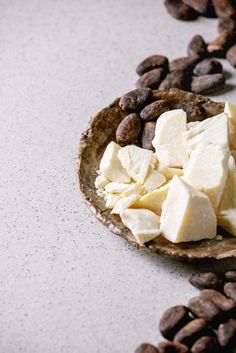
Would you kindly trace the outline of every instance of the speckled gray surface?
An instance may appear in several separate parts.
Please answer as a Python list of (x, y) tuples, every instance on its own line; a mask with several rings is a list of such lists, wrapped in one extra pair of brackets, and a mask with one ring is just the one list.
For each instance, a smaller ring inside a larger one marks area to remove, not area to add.
[[(158, 333), (158, 320), (162, 311), (171, 304), (184, 303), (195, 290), (187, 284), (186, 278), (191, 271), (207, 268), (228, 268), (236, 266), (236, 262), (223, 262), (200, 265), (193, 265), (138, 252), (121, 239), (113, 235), (94, 218), (81, 199), (73, 168), (73, 158), (81, 133), (86, 127), (89, 117), (123, 93), (133, 87), (136, 79), (134, 71), (136, 64), (147, 55), (154, 53), (166, 53), (172, 58), (185, 54), (186, 44), (193, 34), (201, 33), (209, 40), (216, 34), (216, 20), (203, 19), (189, 23), (175, 21), (167, 15), (160, 0), (115, 0), (0, 0), (0, 110), (1, 114), (0, 147), (1, 172), (0, 177), (1, 216), (0, 229), (0, 351), (6, 353), (53, 353), (57, 352), (70, 353), (130, 353), (142, 341), (156, 342), (160, 337)], [(215, 98), (236, 100), (236, 90), (227, 90)], [(236, 74), (227, 65), (227, 70), (233, 74), (229, 82), (233, 85), (236, 81)]]

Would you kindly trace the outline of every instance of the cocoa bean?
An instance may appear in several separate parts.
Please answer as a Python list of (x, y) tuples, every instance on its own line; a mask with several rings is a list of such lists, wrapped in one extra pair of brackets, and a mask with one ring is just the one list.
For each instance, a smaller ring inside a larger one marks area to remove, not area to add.
[(188, 353), (189, 351), (188, 347), (185, 345), (178, 343), (171, 342), (167, 341), (163, 342), (161, 342), (158, 346), (159, 353)]
[(136, 69), (137, 74), (140, 75), (140, 76), (149, 71), (158, 68), (163, 68), (164, 70), (168, 70), (168, 58), (162, 55), (152, 55), (141, 62)]
[(207, 45), (201, 35), (195, 35), (191, 40), (188, 45), (187, 50), (188, 55), (191, 56), (197, 56), (202, 57), (207, 56), (208, 52), (207, 51)]
[(140, 116), (142, 120), (147, 121), (151, 120), (155, 120), (163, 113), (170, 110), (170, 108), (169, 103), (165, 100), (158, 100), (148, 105), (141, 111)]
[(212, 0), (214, 5), (216, 14), (219, 18), (224, 19), (235, 18), (236, 16), (236, 11), (235, 0)]
[(196, 65), (193, 71), (195, 75), (199, 76), (211, 74), (218, 73), (222, 73), (223, 70), (222, 65), (219, 61), (215, 60), (216, 59), (207, 58), (200, 62)]
[(180, 20), (192, 20), (198, 17), (198, 13), (195, 11), (189, 6), (185, 4), (184, 3), (182, 0), (165, 0), (165, 6), (169, 14), (173, 17)]
[(190, 101), (188, 102), (182, 102), (175, 104), (175, 109), (182, 109), (186, 112), (188, 121), (189, 122), (197, 121), (206, 119), (207, 117), (207, 116), (206, 112), (203, 106), (194, 104), (194, 103)]
[(230, 319), (225, 323), (221, 324), (218, 329), (218, 340), (221, 347), (226, 348), (232, 347), (235, 346), (236, 342), (236, 320), (234, 319)]
[(188, 90), (190, 86), (190, 76), (188, 72), (181, 70), (177, 70), (179, 71), (174, 71), (170, 72), (162, 82), (159, 87), (159, 89), (164, 90), (166, 90), (172, 88), (177, 88), (185, 90)]
[(208, 13), (209, 8), (211, 4), (211, 0), (183, 0), (184, 3), (192, 8), (196, 11), (203, 15)]
[(201, 297), (211, 301), (224, 313), (226, 314), (230, 314), (234, 312), (235, 312), (235, 304), (233, 300), (228, 298), (224, 295), (218, 291), (211, 289), (205, 289), (201, 291), (200, 296)]
[(157, 68), (159, 69), (154, 69), (145, 73), (141, 76), (140, 77), (136, 83), (137, 87), (148, 87), (153, 89), (157, 89), (164, 78), (166, 74), (166, 71), (161, 68)]
[(189, 315), (189, 309), (184, 306), (179, 305), (179, 306), (170, 307), (170, 308), (166, 310), (162, 316), (160, 321), (159, 326), (160, 331), (164, 337), (168, 339), (172, 339), (177, 332), (190, 320)]
[(193, 56), (189, 57), (182, 57), (172, 60), (169, 65), (169, 70), (172, 71), (183, 70), (187, 70), (192, 71), (194, 67), (200, 59), (198, 56)]
[(223, 86), (225, 82), (225, 78), (224, 78), (223, 74), (219, 73), (219, 74), (206, 75), (195, 77), (194, 77), (192, 81), (191, 88), (192, 92), (197, 93), (207, 93), (215, 91)]
[(156, 122), (152, 121), (148, 121), (150, 122), (146, 122), (144, 125), (141, 141), (142, 143), (142, 148), (154, 151), (154, 148), (152, 144), (152, 140), (154, 139), (155, 133), (155, 128)]
[(218, 352), (219, 346), (219, 345), (216, 337), (212, 336), (203, 336), (196, 341), (192, 347), (191, 350), (192, 353), (216, 353), (217, 350)]
[(227, 30), (222, 32), (221, 32), (215, 40), (208, 44), (207, 48), (208, 52), (215, 56), (223, 56), (225, 55), (227, 50), (234, 44), (236, 43), (236, 38), (235, 31), (233, 30)]
[(207, 272), (203, 273), (197, 274), (192, 274), (189, 278), (189, 280), (190, 284), (199, 289), (219, 289), (222, 285), (222, 281), (220, 276), (213, 272)]
[(229, 282), (224, 285), (224, 293), (236, 303), (236, 283)]
[(198, 296), (193, 298), (189, 300), (188, 305), (188, 307), (193, 314), (195, 316), (198, 318), (202, 318), (209, 322), (214, 322), (218, 321), (221, 314), (221, 312), (219, 308), (211, 301), (202, 297)]
[(154, 346), (148, 343), (142, 343), (135, 351), (135, 353), (159, 353), (158, 349)]
[(185, 326), (178, 331), (174, 338), (174, 342), (176, 342), (184, 344), (188, 346), (192, 346), (193, 343), (199, 338), (204, 335), (206, 335), (207, 329), (207, 321), (201, 318), (199, 319), (195, 319), (186, 324)]
[(235, 270), (232, 270), (228, 271), (224, 273), (224, 277), (227, 282), (236, 282), (236, 272)]
[(223, 19), (219, 19), (218, 25), (218, 29), (217, 27), (219, 33), (220, 33), (226, 30), (236, 30), (236, 20), (234, 19), (229, 19), (225, 20)]
[(236, 68), (236, 44), (234, 45), (227, 51), (226, 56), (227, 59), (232, 66)]
[(124, 146), (128, 144), (130, 144), (138, 139), (139, 134), (141, 126), (141, 121), (139, 115), (136, 113), (132, 113), (124, 118), (119, 125), (116, 131), (116, 140), (119, 145)]
[(129, 112), (133, 112), (141, 109), (152, 100), (152, 90), (148, 88), (139, 88), (129, 92), (122, 96), (119, 102), (119, 106), (120, 106), (122, 110)]

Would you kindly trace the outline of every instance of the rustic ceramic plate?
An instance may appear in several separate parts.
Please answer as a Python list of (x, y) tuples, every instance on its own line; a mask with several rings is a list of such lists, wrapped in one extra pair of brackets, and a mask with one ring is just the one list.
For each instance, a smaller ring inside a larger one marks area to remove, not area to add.
[[(229, 236), (225, 235), (222, 240), (208, 240), (178, 244), (173, 244), (160, 236), (143, 246), (139, 246), (130, 232), (122, 223), (119, 217), (110, 213), (110, 210), (106, 209), (104, 200), (97, 195), (94, 182), (97, 175), (96, 171), (99, 167), (100, 160), (105, 149), (109, 142), (115, 139), (115, 132), (117, 127), (126, 114), (120, 108), (118, 104), (119, 97), (109, 106), (98, 113), (90, 120), (88, 128), (82, 135), (78, 152), (76, 156), (76, 172), (79, 179), (81, 192), (95, 216), (114, 233), (121, 236), (140, 249), (155, 253), (163, 254), (179, 258), (195, 260), (207, 259), (221, 259), (236, 256), (236, 237)], [(222, 112), (224, 107), (224, 103), (216, 103), (205, 97), (176, 89), (171, 89), (167, 91), (157, 90), (153, 92), (157, 99), (167, 99), (171, 105), (172, 109), (179, 108), (183, 108), (188, 114), (189, 121), (194, 120), (193, 108), (197, 108), (198, 111), (199, 121)]]

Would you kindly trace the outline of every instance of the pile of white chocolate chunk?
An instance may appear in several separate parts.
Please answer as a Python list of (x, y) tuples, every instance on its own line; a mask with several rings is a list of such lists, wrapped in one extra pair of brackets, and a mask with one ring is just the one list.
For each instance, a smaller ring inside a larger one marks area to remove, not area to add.
[(143, 244), (161, 235), (173, 243), (196, 241), (203, 239), (214, 239), (217, 234), (217, 224), (236, 237), (236, 105), (225, 103), (225, 112), (202, 121), (187, 123), (187, 115), (182, 109), (172, 110), (164, 113), (157, 119), (155, 134), (153, 141), (155, 152), (132, 145), (121, 147), (114, 142), (110, 142), (103, 155), (95, 184), (98, 194), (105, 199), (107, 209), (111, 209), (111, 213), (119, 215), (125, 226), (130, 229), (137, 242)]

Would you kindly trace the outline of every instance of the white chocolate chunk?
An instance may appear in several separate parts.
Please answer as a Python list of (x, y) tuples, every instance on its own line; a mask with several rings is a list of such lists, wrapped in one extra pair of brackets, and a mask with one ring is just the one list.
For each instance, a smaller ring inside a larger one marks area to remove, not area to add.
[(152, 169), (150, 166), (149, 169), (147, 176), (143, 185), (146, 191), (146, 192), (150, 192), (158, 188), (166, 182), (166, 180), (165, 176), (155, 169)]
[(217, 219), (218, 225), (219, 225), (228, 232), (235, 236), (236, 236), (236, 167), (235, 162), (232, 156), (231, 155), (229, 162), (229, 170), (228, 177), (223, 194), (219, 207), (217, 214)]
[(211, 201), (212, 205), (215, 209), (218, 207), (225, 185), (227, 179), (228, 171), (228, 162), (230, 155), (229, 149), (219, 144), (213, 144), (204, 142), (200, 142), (191, 155), (188, 163), (184, 171), (184, 176), (182, 177), (185, 181), (196, 189), (203, 192), (208, 196)]
[(137, 194), (132, 194), (132, 195), (124, 197), (121, 197), (116, 203), (112, 211), (110, 212), (113, 214), (119, 214), (123, 211), (128, 208), (140, 198), (141, 197)]
[(216, 217), (210, 201), (206, 195), (196, 190), (178, 177), (174, 176), (164, 205), (160, 220), (160, 228), (164, 237), (174, 243), (193, 241), (197, 241), (203, 239), (212, 239), (216, 237)]
[(132, 208), (143, 208), (148, 209), (152, 211), (158, 215), (161, 215), (162, 207), (163, 203), (165, 200), (167, 196), (168, 192), (171, 182), (169, 182), (161, 187), (143, 196), (133, 204)]
[(187, 123), (187, 130), (191, 130), (190, 129), (197, 126), (200, 122), (201, 121), (195, 121)]
[(185, 134), (187, 130), (187, 120), (186, 113), (181, 109), (178, 109), (170, 111), (161, 114), (157, 121), (155, 131), (155, 136), (152, 143), (156, 151), (156, 154), (159, 162), (171, 167), (183, 167), (188, 160), (188, 155), (184, 141)]
[(157, 237), (160, 233), (159, 224), (160, 217), (154, 213), (148, 210), (144, 209), (127, 209), (120, 214), (122, 221), (126, 227), (130, 229), (138, 243), (142, 245), (147, 242), (152, 240)]
[(227, 114), (223, 113), (204, 120), (193, 126), (187, 131), (186, 136), (186, 144), (189, 154), (193, 151), (200, 142), (207, 142), (219, 144), (223, 145), (227, 147), (229, 146), (228, 127), (228, 118)]
[(106, 208), (111, 209), (113, 209), (115, 206), (117, 202), (121, 197), (119, 194), (114, 194), (110, 193), (106, 195)]
[(229, 119), (229, 140), (230, 148), (236, 150), (236, 105), (228, 102), (226, 102), (225, 105), (224, 112), (228, 115)]
[(121, 149), (121, 147), (115, 143), (114, 142), (110, 142), (108, 146), (107, 146), (100, 163), (100, 168), (101, 174), (102, 176), (110, 181), (114, 181), (123, 183), (124, 182), (129, 182), (130, 178), (125, 170), (122, 166), (118, 157), (118, 153)]
[(123, 148), (119, 150), (118, 155), (122, 165), (125, 169), (129, 176), (135, 181), (143, 183), (147, 174), (149, 166), (151, 162), (153, 153), (149, 150), (143, 149), (134, 145), (130, 145)]
[(130, 187), (130, 184), (126, 183), (111, 182), (105, 186), (105, 192), (108, 193), (120, 193), (120, 194), (126, 190)]
[(104, 188), (109, 182), (109, 180), (108, 180), (104, 177), (102, 175), (98, 175), (95, 180), (95, 187), (98, 189)]
[(122, 197), (125, 197), (133, 195), (140, 195), (143, 191), (143, 187), (141, 183), (133, 183), (128, 185), (130, 186), (124, 191), (123, 190)]
[(160, 163), (158, 166), (158, 170), (166, 177), (166, 180), (169, 180), (173, 178), (174, 176), (175, 175), (182, 176), (184, 173), (183, 169), (178, 168), (168, 167)]

